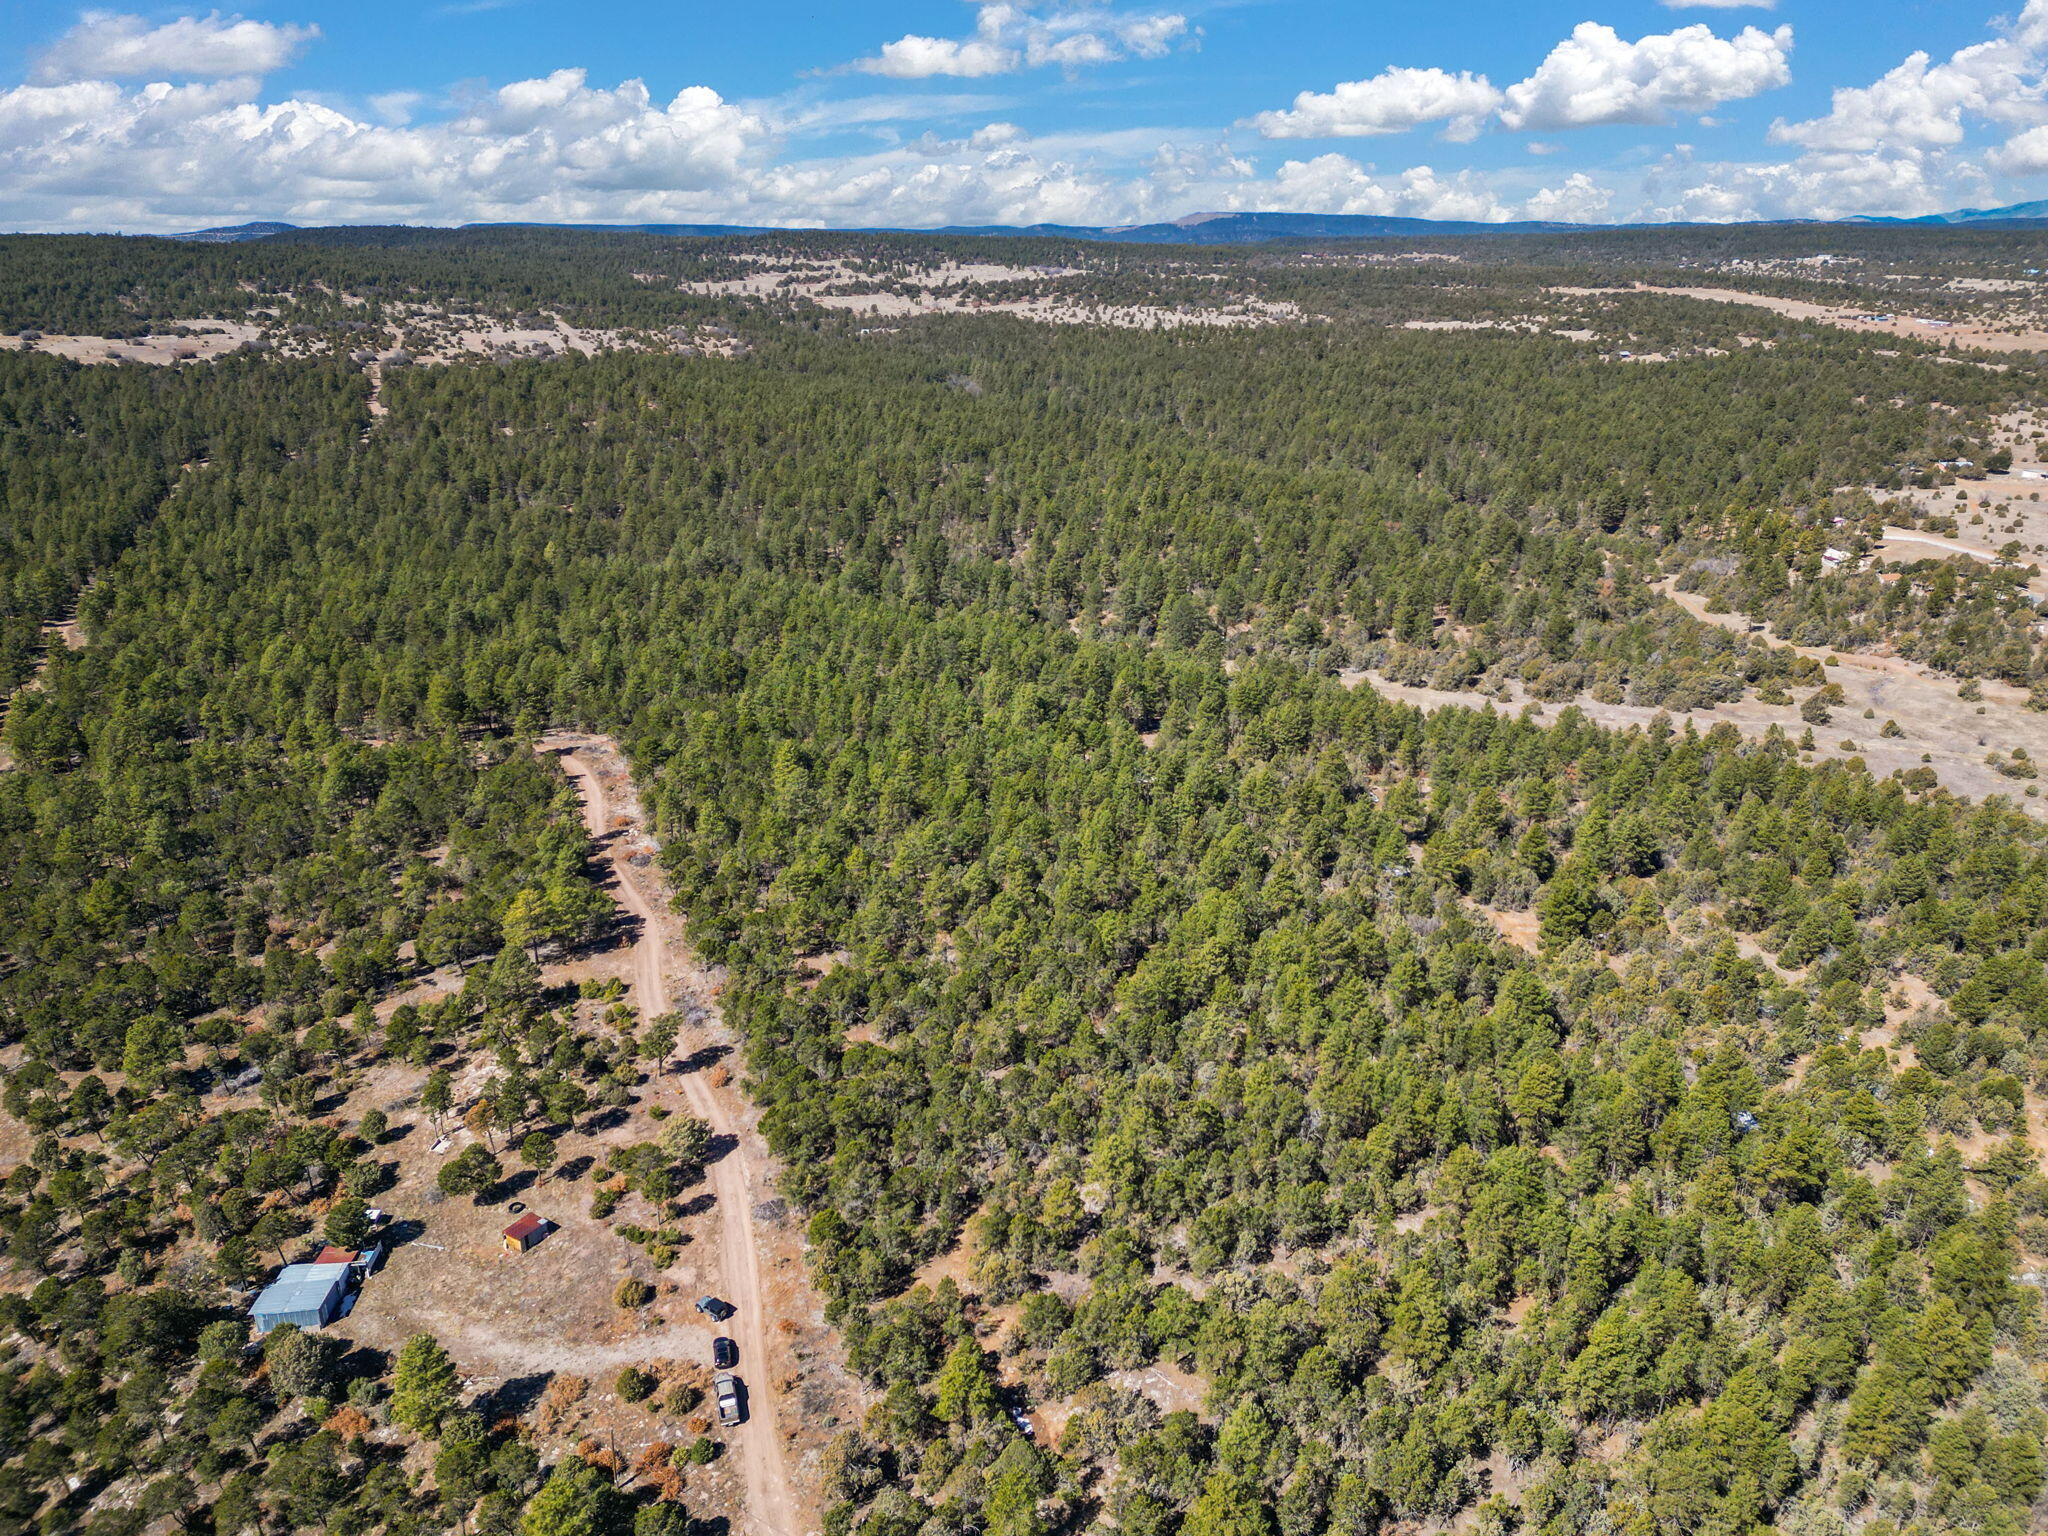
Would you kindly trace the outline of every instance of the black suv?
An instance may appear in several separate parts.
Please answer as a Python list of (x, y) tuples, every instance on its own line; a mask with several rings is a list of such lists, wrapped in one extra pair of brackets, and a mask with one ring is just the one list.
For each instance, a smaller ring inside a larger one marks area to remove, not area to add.
[(735, 1341), (728, 1337), (719, 1336), (714, 1338), (712, 1349), (715, 1370), (732, 1370), (738, 1363), (738, 1350)]

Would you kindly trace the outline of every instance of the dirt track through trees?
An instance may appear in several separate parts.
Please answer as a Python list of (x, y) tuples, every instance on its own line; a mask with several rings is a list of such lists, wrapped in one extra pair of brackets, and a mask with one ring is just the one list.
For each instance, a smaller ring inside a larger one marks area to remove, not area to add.
[[(682, 1079), (691, 1110), (734, 1145), (707, 1169), (722, 1224), (723, 1297), (738, 1309), (726, 1326), (741, 1348), (741, 1373), (748, 1386), (748, 1423), (732, 1436), (742, 1466), (748, 1525), (760, 1536), (797, 1536), (796, 1507), (779, 1431), (784, 1409), (770, 1359), (760, 1258), (762, 1239), (753, 1219), (754, 1201), (771, 1197), (773, 1190), (756, 1189), (753, 1171), (759, 1153), (733, 1105), (698, 1071)], [(602, 778), (584, 750), (616, 748), (601, 739), (555, 737), (541, 741), (541, 749), (555, 753), (582, 800), (585, 824), (613, 875), (612, 893), (621, 906), (641, 924), (634, 951), (635, 993), (643, 1017), (651, 1018), (670, 1011), (669, 959), (660, 906), (610, 837), (615, 815)]]

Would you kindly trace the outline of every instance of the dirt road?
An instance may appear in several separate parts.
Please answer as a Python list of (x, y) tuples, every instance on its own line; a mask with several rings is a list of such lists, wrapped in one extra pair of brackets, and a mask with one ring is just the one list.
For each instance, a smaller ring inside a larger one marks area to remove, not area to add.
[[(726, 1326), (741, 1349), (741, 1375), (747, 1384), (749, 1421), (733, 1438), (742, 1467), (748, 1523), (757, 1536), (797, 1536), (796, 1508), (778, 1426), (783, 1407), (770, 1364), (760, 1257), (762, 1242), (752, 1216), (755, 1201), (771, 1198), (774, 1190), (756, 1187), (751, 1136), (728, 1100), (699, 1072), (682, 1079), (691, 1110), (736, 1144), (707, 1170), (722, 1224), (723, 1297), (739, 1310)], [(636, 1000), (644, 1018), (670, 1011), (669, 958), (661, 912), (631, 865), (608, 840), (614, 813), (601, 776), (573, 739), (543, 739), (541, 749), (558, 753), (561, 766), (581, 794), (585, 823), (614, 877), (613, 897), (642, 924), (634, 955)]]
[[(1934, 557), (1963, 557), (1986, 564), (1999, 565), (2004, 562), (1997, 550), (1955, 539), (1922, 533), (1887, 525), (1875, 552), (1882, 558), (1909, 561)], [(2038, 597), (2048, 597), (2048, 574), (2030, 579), (2026, 587)], [(1898, 548), (1906, 545), (1915, 546), (1908, 551)], [(2020, 565), (2035, 563), (2021, 560)]]

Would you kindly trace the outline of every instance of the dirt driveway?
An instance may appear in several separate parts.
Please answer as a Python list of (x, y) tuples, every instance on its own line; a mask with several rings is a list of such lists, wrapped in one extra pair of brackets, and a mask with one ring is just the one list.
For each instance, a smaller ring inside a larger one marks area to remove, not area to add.
[[(756, 1228), (753, 1207), (776, 1193), (754, 1170), (762, 1154), (734, 1105), (699, 1071), (683, 1078), (689, 1109), (735, 1143), (733, 1150), (710, 1165), (709, 1175), (722, 1225), (723, 1297), (738, 1309), (725, 1328), (739, 1343), (750, 1421), (732, 1436), (742, 1468), (748, 1522), (762, 1536), (797, 1536), (796, 1504), (777, 1423), (788, 1412), (770, 1362), (766, 1288), (762, 1282), (760, 1253), (767, 1239)], [(641, 923), (633, 957), (636, 1001), (644, 1018), (670, 1012), (669, 957), (661, 908), (612, 834), (616, 814), (602, 776), (585, 750), (612, 743), (551, 736), (538, 745), (555, 753), (582, 800), (585, 823), (613, 877), (612, 893), (621, 906)]]

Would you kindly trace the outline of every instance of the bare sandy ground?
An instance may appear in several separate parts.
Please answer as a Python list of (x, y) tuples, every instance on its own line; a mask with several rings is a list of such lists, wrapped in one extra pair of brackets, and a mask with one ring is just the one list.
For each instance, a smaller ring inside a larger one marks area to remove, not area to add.
[(1047, 299), (991, 300), (947, 296), (913, 297), (889, 293), (818, 295), (814, 301), (823, 307), (881, 318), (943, 313), (1005, 314), (1041, 323), (1060, 325), (1091, 325), (1119, 329), (1237, 328), (1299, 322), (1303, 316), (1297, 305), (1245, 299), (1219, 307), (1084, 304)]
[(1888, 318), (1875, 320), (1869, 310), (1716, 287), (1680, 287), (1637, 284), (1630, 288), (1558, 288), (1551, 291), (1582, 296), (1631, 292), (1683, 297), (1709, 302), (1749, 305), (1787, 316), (1852, 330), (1909, 338), (1984, 352), (2048, 350), (2048, 332), (2034, 322), (1998, 322), (1981, 319), (1945, 323), (1941, 317), (1920, 317), (1907, 312), (1890, 313)]
[[(698, 326), (686, 336), (574, 326), (552, 315), (544, 325), (517, 326), (486, 316), (448, 313), (426, 306), (398, 307), (391, 326), (404, 337), (397, 345), (385, 338), (365, 350), (375, 354), (373, 367), (400, 358), (424, 366), (492, 356), (544, 357), (595, 354), (609, 350), (665, 351), (712, 357), (742, 356), (746, 343), (721, 328)], [(295, 335), (277, 324), (201, 319), (182, 323), (201, 333), (191, 336), (156, 334), (130, 339), (42, 333), (32, 342), (17, 335), (0, 335), (0, 351), (34, 351), (91, 365), (126, 362), (163, 366), (214, 361), (235, 353), (248, 342), (263, 342), (281, 357), (318, 356), (333, 349), (327, 337)], [(385, 407), (373, 389), (371, 413), (383, 415)]]
[[(1905, 562), (1932, 558), (1940, 559), (1960, 557), (1987, 564), (2000, 565), (2005, 564), (1997, 549), (1978, 542), (1905, 529), (1887, 525), (1884, 530), (1884, 537), (1875, 547), (1874, 553), (1883, 560)], [(2030, 577), (2025, 588), (2037, 597), (2048, 599), (2048, 571)]]
[[(2048, 761), (2048, 716), (2024, 710), (2024, 691), (1991, 682), (1981, 683), (1983, 701), (1974, 704), (1957, 697), (1957, 684), (1904, 659), (1793, 646), (1764, 635), (1768, 643), (1823, 661), (1834, 655), (1841, 664), (1827, 667), (1827, 679), (1841, 687), (1846, 702), (1833, 708), (1830, 724), (1812, 727), (1815, 745), (1811, 760), (1861, 758), (1876, 777), (1925, 766), (1949, 791), (1976, 799), (2002, 794), (2030, 815), (2048, 820), (2048, 804), (2025, 796), (2026, 783), (1998, 773), (1984, 760), (1994, 749), (2004, 755), (2021, 746), (2037, 761)], [(1796, 742), (1808, 727), (1794, 705), (1768, 706), (1751, 697), (1704, 710), (1672, 711), (1651, 706), (1601, 703), (1583, 695), (1564, 704), (1533, 701), (1517, 685), (1507, 700), (1401, 684), (1374, 673), (1349, 670), (1340, 676), (1349, 686), (1364, 682), (1384, 696), (1425, 709), (1495, 707), (1554, 722), (1566, 707), (1575, 708), (1596, 724), (1618, 729), (1645, 726), (1659, 715), (1704, 731), (1721, 722), (1732, 724), (1747, 738), (1761, 740), (1775, 728)], [(1706, 613), (1703, 597), (1670, 590), (1667, 582), (1656, 589), (1703, 622), (1746, 633), (1746, 616)], [(1903, 735), (1887, 739), (1878, 733), (1887, 720), (1896, 721)]]
[[(1974, 703), (1959, 697), (1959, 682), (1903, 657), (1793, 645), (1766, 633), (1760, 637), (1773, 647), (1792, 650), (1827, 665), (1827, 677), (1844, 691), (1845, 703), (1835, 708), (1831, 725), (1814, 728), (1816, 743), (1843, 735), (1858, 742), (1855, 755), (1862, 756), (1879, 775), (1916, 765), (1920, 753), (1939, 781), (1958, 794), (1980, 797), (2004, 793), (2029, 814), (2048, 818), (2048, 805), (2025, 794), (2026, 783), (1995, 772), (1984, 759), (1992, 751), (2008, 754), (2017, 746), (2038, 762), (2048, 752), (2048, 716), (2025, 709), (2026, 691), (1991, 679), (1979, 683), (1982, 699)], [(1672, 590), (1668, 580), (1657, 589), (1701, 621), (1742, 633), (1750, 622), (1746, 614), (1706, 612), (1705, 600), (1696, 594)], [(1874, 728), (1891, 718), (1904, 732), (1899, 738), (1879, 739)], [(1860, 718), (1863, 708), (1873, 709), (1874, 721)], [(1910, 753), (1914, 763), (1896, 760)]]
[[(2027, 407), (2007, 412), (1992, 424), (1991, 446), (2008, 450), (2013, 458), (2008, 470), (1938, 486), (1891, 489), (1876, 486), (1840, 487), (1870, 497), (1892, 520), (1885, 530), (1886, 543), (1901, 541), (1896, 553), (1880, 548), (1883, 558), (1910, 561), (1949, 554), (1997, 561), (2003, 547), (2016, 541), (2021, 547), (2019, 564), (2048, 563), (2048, 422)], [(1917, 519), (1954, 521), (1957, 532), (1904, 526)]]
[[(952, 263), (868, 273), (842, 260), (809, 261), (780, 260), (744, 277), (677, 284), (685, 291), (709, 295), (800, 298), (828, 309), (885, 320), (930, 314), (1007, 314), (1041, 323), (1129, 329), (1227, 328), (1301, 322), (1303, 314), (1297, 305), (1242, 296), (1215, 306), (1113, 305), (1080, 302), (1056, 293), (992, 298), (973, 291), (991, 285), (1042, 282), (1079, 274), (1068, 267), (1025, 268), (989, 263)], [(667, 282), (662, 274), (641, 273), (642, 281)], [(918, 290), (910, 293), (890, 291), (884, 286), (901, 284)]]
[(1400, 323), (1402, 329), (1426, 331), (1472, 331), (1495, 330), (1516, 332), (1534, 329), (1531, 325), (1523, 322), (1504, 320), (1421, 319), (1410, 319)]
[(188, 362), (210, 361), (229, 354), (263, 332), (259, 325), (247, 322), (201, 319), (183, 323), (203, 333), (191, 336), (153, 335), (129, 339), (112, 339), (98, 336), (45, 334), (30, 342), (17, 335), (0, 335), (0, 350), (33, 351), (70, 359), (87, 365), (127, 361), (162, 366)]
[[(1079, 275), (1080, 268), (1050, 267), (1034, 268), (994, 263), (944, 263), (930, 267), (903, 265), (880, 272), (864, 271), (841, 259), (808, 261), (761, 255), (744, 255), (739, 259), (760, 262), (761, 269), (744, 277), (677, 284), (684, 291), (708, 295), (766, 297), (778, 294), (808, 296), (825, 287), (855, 283), (901, 282), (928, 288), (988, 285), (1038, 281)], [(671, 279), (659, 273), (639, 273), (634, 275), (646, 283), (665, 283)]]

